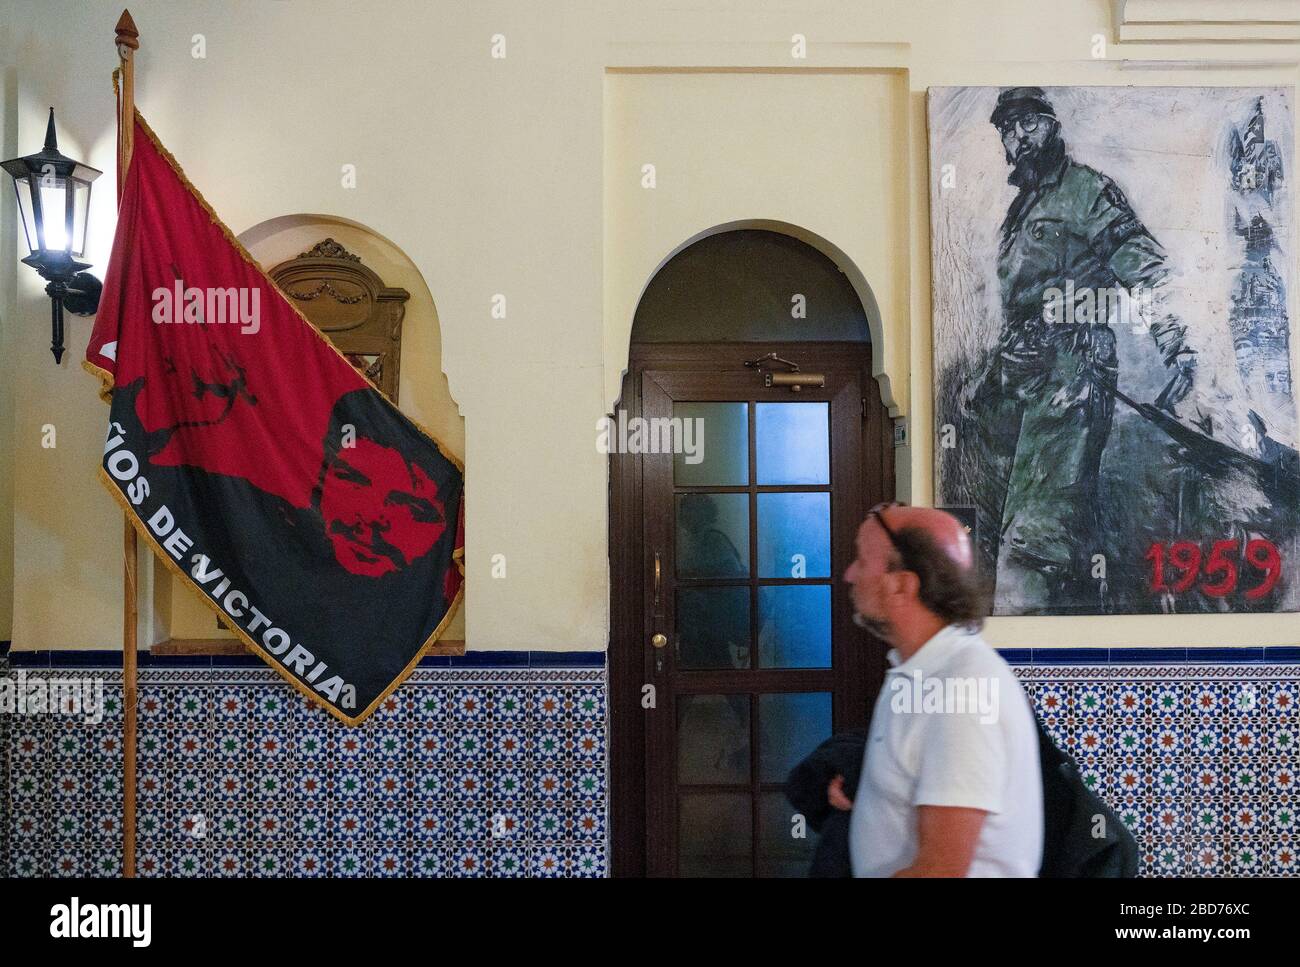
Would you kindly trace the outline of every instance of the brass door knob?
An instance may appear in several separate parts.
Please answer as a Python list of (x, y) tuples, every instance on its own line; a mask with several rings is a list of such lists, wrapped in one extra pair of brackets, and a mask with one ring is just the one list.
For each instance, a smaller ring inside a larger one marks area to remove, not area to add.
[(652, 646), (658, 649), (664, 648), (667, 645), (668, 641), (667, 637), (661, 633), (657, 633), (652, 636), (651, 641)]

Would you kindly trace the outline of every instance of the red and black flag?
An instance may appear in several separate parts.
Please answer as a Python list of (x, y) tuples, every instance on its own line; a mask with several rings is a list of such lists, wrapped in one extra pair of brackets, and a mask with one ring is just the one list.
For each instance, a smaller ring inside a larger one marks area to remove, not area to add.
[(240, 638), (298, 689), (351, 725), (361, 721), (398, 685), (447, 626), (463, 593), (463, 465), (368, 382), (283, 295), (200, 196), (139, 115), (135, 116), (134, 151), (123, 183), (116, 237), (85, 365), (102, 378), (112, 407), (100, 477), (162, 560), (185, 579)]

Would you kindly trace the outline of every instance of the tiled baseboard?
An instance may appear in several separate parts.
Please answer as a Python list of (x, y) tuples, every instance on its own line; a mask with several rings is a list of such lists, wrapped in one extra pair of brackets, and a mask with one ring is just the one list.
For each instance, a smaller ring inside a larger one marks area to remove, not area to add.
[[(139, 671), (138, 874), (144, 876), (603, 876), (607, 870), (605, 670), (598, 668), (421, 668), (360, 727), (349, 729), (303, 700), (267, 668), (149, 667)], [(88, 671), (105, 681), (105, 696), (118, 698), (98, 725), (53, 715), (9, 716), (10, 876), (119, 875), (121, 854), (121, 670), (56, 668), (46, 672), (28, 668), (24, 672), (70, 678)]]
[(1187, 660), (1169, 663), (1043, 664), (1013, 666), (1041, 719), (1060, 746), (1073, 754), (1085, 777), (1115, 809), (1139, 841), (1143, 876), (1297, 876), (1295, 807), (1296, 700), (1300, 692), (1300, 664), (1239, 663)]
[[(473, 667), (476, 653), (423, 666), (361, 728), (348, 729), (303, 700), (256, 659), (157, 660), (140, 670), (138, 869), (141, 875), (481, 876), (486, 875), (601, 876), (608, 872), (606, 676), (601, 653), (492, 653), (490, 667)], [(1044, 649), (1004, 652), (1049, 730), (1136, 834), (1142, 849), (1144, 876), (1296, 876), (1294, 762), (1300, 649), (1198, 649)], [(120, 673), (99, 653), (45, 653), (45, 657), (12, 656), (27, 675), (100, 677), (119, 703), (98, 726), (56, 715), (0, 716), (7, 751), (8, 873), (33, 876), (116, 874), (120, 871), (121, 820)]]

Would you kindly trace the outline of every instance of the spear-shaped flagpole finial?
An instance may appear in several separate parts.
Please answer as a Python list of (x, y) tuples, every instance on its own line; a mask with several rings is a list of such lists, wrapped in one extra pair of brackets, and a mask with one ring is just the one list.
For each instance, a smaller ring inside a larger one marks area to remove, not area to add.
[(121, 88), (118, 109), (118, 191), (120, 196), (128, 168), (133, 154), (135, 106), (134, 89), (134, 55), (139, 46), (139, 33), (128, 9), (124, 9), (116, 25), (116, 49), (119, 55)]
[(139, 49), (139, 34), (134, 21), (128, 9), (124, 9), (116, 26), (116, 38), (118, 46), (126, 46), (132, 50)]

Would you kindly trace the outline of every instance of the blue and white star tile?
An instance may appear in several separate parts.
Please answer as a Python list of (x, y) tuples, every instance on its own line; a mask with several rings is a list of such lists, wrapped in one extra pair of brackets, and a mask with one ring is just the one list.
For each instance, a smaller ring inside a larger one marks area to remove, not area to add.
[(403, 809), (390, 807), (377, 809), (371, 825), (375, 836), (386, 840), (406, 835), (407, 827), (406, 815)]
[(445, 812), (445, 824), (449, 838), (457, 840), (473, 840), (487, 835), (488, 825), (487, 807), (460, 802), (450, 805)]
[(440, 728), (447, 713), (447, 706), (445, 690), (427, 686), (421, 686), (413, 689), (412, 708), (412, 719), (418, 724), (426, 724)]
[(479, 801), (489, 786), (488, 779), (490, 771), (487, 767), (474, 764), (454, 764), (447, 769), (444, 777), (448, 796), (453, 801)]
[(120, 847), (113, 848), (107, 847), (91, 847), (86, 853), (89, 863), (90, 875), (99, 878), (116, 878), (121, 876), (122, 868), (122, 857)]
[(363, 810), (354, 806), (341, 808), (337, 811), (332, 813), (332, 820), (330, 834), (335, 840), (346, 842), (353, 846), (370, 835), (370, 831), (367, 820)]
[(487, 758), (489, 737), (489, 729), (476, 725), (464, 725), (454, 729), (449, 741), (449, 749), (453, 762), (467, 764), (479, 763)]
[(493, 770), (489, 790), (489, 794), (500, 799), (509, 800), (515, 800), (525, 795), (525, 790), (529, 788), (529, 769), (519, 766), (512, 766), (506, 767), (498, 767)]
[(324, 852), (313, 843), (295, 844), (292, 851), (293, 865), (291, 875), (306, 878), (321, 878), (327, 875), (327, 867)]
[(543, 686), (535, 690), (531, 702), (533, 717), (540, 723), (551, 724), (563, 721), (565, 716), (565, 698), (564, 689), (560, 687)]
[(473, 686), (454, 688), (449, 703), (452, 720), (458, 724), (478, 724), (488, 719), (489, 705), (485, 688)]
[(404, 878), (412, 875), (410, 859), (405, 849), (392, 845), (383, 845), (376, 847), (371, 864), (372, 875), (379, 878)]
[(1272, 869), (1275, 875), (1293, 875), (1297, 869), (1297, 860), (1295, 846), (1289, 843), (1274, 843), (1270, 859)]
[(403, 728), (399, 726), (388, 728), (377, 728), (371, 738), (369, 746), (373, 753), (373, 762), (385, 764), (392, 764), (403, 761), (407, 758), (409, 740)]
[(531, 875), (540, 878), (558, 878), (562, 876), (565, 868), (565, 858), (562, 848), (551, 842), (550, 844), (538, 844), (533, 851), (531, 867)]
[(451, 843), (446, 852), (444, 869), (449, 877), (481, 877), (487, 875), (486, 865), (491, 854), (491, 848), (480, 842)]
[(530, 719), (527, 690), (513, 685), (492, 689), (489, 697), (491, 717), (493, 721), (503, 724), (522, 725)]
[(435, 878), (443, 876), (445, 863), (441, 843), (434, 847), (422, 844), (410, 853), (412, 876), (426, 878)]
[(604, 799), (606, 794), (606, 774), (603, 765), (580, 765), (573, 770), (574, 788), (574, 794), (578, 797), (584, 799)]
[(9, 868), (9, 875), (22, 878), (34, 878), (47, 876), (38, 853), (32, 850), (21, 849), (14, 852)]
[(182, 878), (193, 878), (211, 876), (211, 862), (206, 862), (202, 851), (193, 847), (182, 847), (177, 849), (172, 865), (175, 876)]
[(521, 845), (509, 845), (498, 848), (494, 853), (493, 860), (493, 874), (499, 877), (514, 878), (524, 877), (528, 874), (530, 850)]
[(338, 844), (337, 852), (334, 856), (328, 875), (341, 878), (360, 878), (365, 876), (367, 871), (367, 858), (364, 852), (355, 844), (348, 842), (344, 844)]
[(418, 765), (412, 771), (412, 795), (423, 800), (438, 800), (442, 799), (447, 788), (446, 772), (441, 766), (433, 767)]
[(524, 761), (527, 757), (530, 751), (524, 732), (521, 728), (513, 726), (507, 726), (494, 729), (491, 735), (491, 743), (489, 751), (493, 761), (497, 763), (516, 763)]
[(251, 832), (250, 826), (246, 809), (232, 803), (222, 802), (214, 807), (210, 815), (208, 826), (212, 836), (224, 841), (243, 841)]
[(291, 843), (252, 843), (247, 848), (251, 862), (251, 875), (260, 878), (278, 878), (291, 875)]
[(447, 826), (444, 806), (439, 802), (417, 802), (412, 805), (412, 828), (411, 835), (413, 839), (423, 845), (441, 842), (447, 834)]
[(602, 688), (591, 686), (580, 686), (573, 689), (573, 699), (575, 707), (574, 716), (575, 721), (592, 724), (604, 722), (606, 717), (604, 692)]
[(66, 842), (56, 844), (53, 851), (52, 862), (48, 872), (42, 874), (57, 878), (67, 878), (93, 875), (87, 867), (83, 844), (79, 842)]
[(531, 838), (540, 842), (557, 840), (565, 835), (565, 818), (563, 809), (557, 805), (540, 809), (527, 825), (528, 832)]
[(495, 842), (520, 840), (525, 828), (525, 804), (502, 801), (492, 803), (489, 812), (488, 833)]
[(370, 796), (389, 804), (408, 798), (412, 791), (413, 781), (405, 768), (392, 765), (384, 765), (372, 774), (370, 784)]

